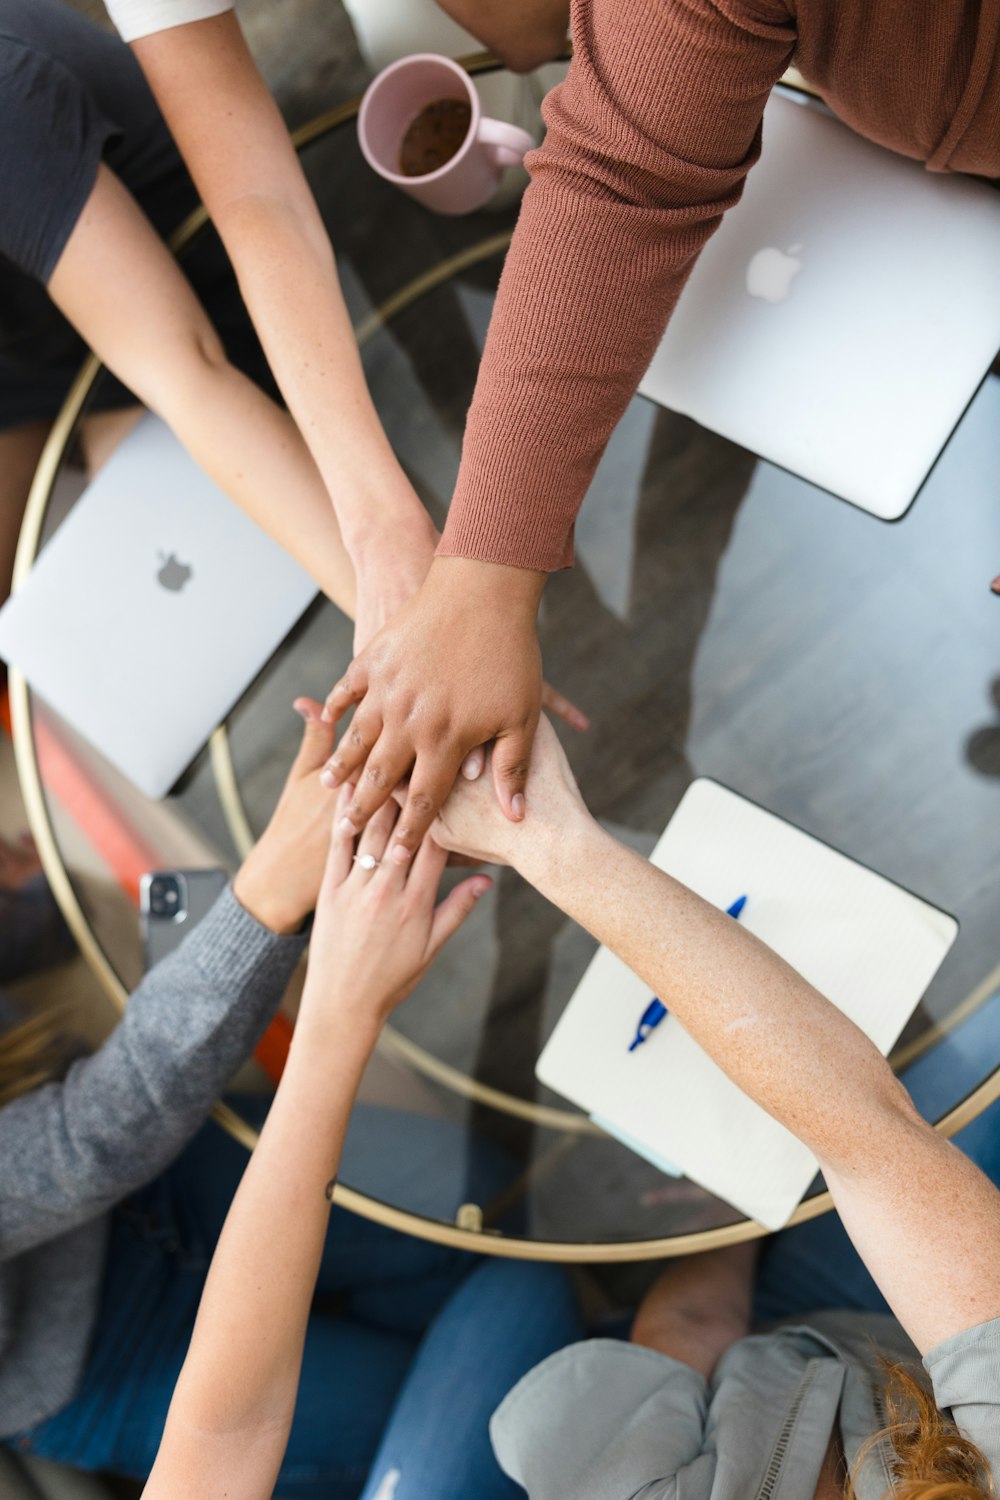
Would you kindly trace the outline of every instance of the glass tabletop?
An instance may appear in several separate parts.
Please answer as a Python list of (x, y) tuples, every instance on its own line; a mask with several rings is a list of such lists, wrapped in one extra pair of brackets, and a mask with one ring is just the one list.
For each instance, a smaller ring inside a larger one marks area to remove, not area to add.
[[(578, 522), (576, 567), (550, 580), (540, 617), (546, 676), (591, 716), (588, 733), (562, 735), (586, 800), (604, 824), (638, 851), (649, 853), (693, 777), (709, 775), (958, 917), (961, 933), (893, 1056), (900, 1068), (921, 1054), (941, 1058), (935, 1118), (955, 1126), (999, 1093), (997, 1051), (981, 1049), (978, 1094), (949, 1077), (953, 1027), (986, 1004), (1000, 986), (996, 918), (1000, 877), (1000, 677), (996, 603), (986, 585), (1000, 552), (1000, 379), (985, 383), (909, 515), (888, 526), (639, 397), (632, 402), (603, 459)], [(387, 1031), (366, 1078), (340, 1175), (346, 1205), (426, 1237), (502, 1254), (586, 1260), (637, 1259), (701, 1248), (760, 1231), (690, 1181), (663, 1176), (534, 1079), (535, 1059), (596, 950), (592, 939), (506, 870)], [(162, 803), (149, 803), (15, 684), (19, 758), (33, 823), (55, 887), (110, 995), (120, 997), (142, 973), (134, 879), (138, 868), (221, 864), (231, 869), (268, 818), (299, 739), (294, 696), (324, 696), (351, 658), (351, 623), (329, 602), (319, 600), (280, 647), (206, 750)], [(434, 217), (373, 175), (362, 162), (350, 106), (308, 126), (299, 146), (332, 238), (371, 389), (389, 437), (415, 487), (440, 525), (457, 473), (464, 420), (517, 203), (457, 220)], [(73, 428), (69, 411), (43, 461), (34, 508), (48, 536), (79, 486), (67, 476)], [(248, 1141), (273, 1082), (259, 1066), (241, 1077), (228, 1124)], [(114, 816), (81, 817), (71, 792), (81, 775)], [(828, 1205), (817, 1185), (802, 1216)]]

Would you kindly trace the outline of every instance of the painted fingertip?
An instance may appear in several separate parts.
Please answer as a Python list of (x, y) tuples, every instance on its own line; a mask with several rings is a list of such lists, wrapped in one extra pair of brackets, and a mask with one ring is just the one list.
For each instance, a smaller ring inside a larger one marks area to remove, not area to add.
[(461, 773), (464, 778), (470, 780), (478, 779), (482, 770), (482, 763), (479, 757), (473, 754), (467, 757), (463, 763), (461, 769)]
[(411, 858), (411, 851), (404, 845), (398, 842), (393, 845), (391, 856), (393, 862), (398, 865), (402, 865), (408, 863)]
[(358, 830), (356, 826), (349, 817), (344, 816), (340, 818), (337, 827), (339, 832), (353, 837), (357, 835)]
[(320, 774), (320, 782), (329, 789), (334, 790), (340, 785), (340, 780), (328, 766)]
[(493, 882), (489, 877), (483, 877), (473, 886), (473, 894), (477, 900), (488, 892), (492, 888)]
[(325, 704), (321, 712), (320, 718), (323, 722), (328, 723), (333, 722), (333, 714), (329, 706)]
[(573, 720), (573, 725), (579, 731), (583, 732), (590, 728), (590, 720), (583, 713), (575, 713)]
[(511, 800), (511, 809), (514, 819), (519, 821), (523, 819), (525, 814), (525, 801), (524, 796), (520, 793), (516, 793)]
[(1000, 596), (1000, 575), (998, 575), (991, 583), (990, 587), (992, 592)]

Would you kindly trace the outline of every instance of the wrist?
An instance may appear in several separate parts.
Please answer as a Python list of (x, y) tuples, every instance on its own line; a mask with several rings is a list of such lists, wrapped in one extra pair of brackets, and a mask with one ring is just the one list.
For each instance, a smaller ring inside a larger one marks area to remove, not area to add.
[(548, 574), (537, 570), (455, 556), (435, 556), (428, 571), (427, 582), (436, 592), (453, 595), (461, 600), (464, 610), (473, 599), (478, 607), (497, 610), (507, 618), (521, 619), (534, 622)]
[(532, 811), (529, 786), (527, 815), (518, 835), (511, 863), (522, 877), (557, 905), (568, 881), (582, 869), (597, 869), (601, 862), (604, 844), (612, 841), (581, 803), (569, 799), (550, 813), (542, 814)]
[(311, 984), (307, 975), (296, 1024), (296, 1036), (302, 1038), (301, 1045), (335, 1049), (338, 1057), (348, 1063), (352, 1058), (363, 1069), (378, 1041), (385, 1018), (380, 1008), (374, 1005), (360, 1003), (358, 997), (343, 994), (335, 987)]
[(349, 515), (341, 516), (341, 527), (345, 544), (360, 578), (370, 576), (391, 565), (395, 559), (414, 551), (424, 554), (425, 564), (429, 566), (437, 539), (437, 532), (426, 510), (413, 490), (405, 484), (400, 488), (377, 486), (374, 491), (356, 486), (362, 498)]
[(291, 935), (299, 932), (310, 911), (288, 896), (284, 888), (287, 883), (282, 877), (280, 866), (269, 859), (263, 838), (245, 861), (233, 879), (233, 893), (241, 906), (261, 925), (279, 935)]

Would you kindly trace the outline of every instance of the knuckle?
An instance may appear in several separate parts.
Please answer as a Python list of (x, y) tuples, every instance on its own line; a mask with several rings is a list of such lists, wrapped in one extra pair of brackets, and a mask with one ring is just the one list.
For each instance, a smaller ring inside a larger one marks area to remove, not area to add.
[(385, 789), (388, 783), (388, 778), (382, 766), (376, 763), (369, 761), (366, 768), (364, 777), (365, 781), (375, 788), (381, 790)]
[(419, 818), (426, 818), (432, 816), (435, 810), (435, 801), (425, 791), (411, 791), (408, 804), (410, 813)]
[(519, 760), (504, 766), (501, 774), (506, 781), (514, 783), (526, 781), (528, 773), (528, 763), (524, 760)]

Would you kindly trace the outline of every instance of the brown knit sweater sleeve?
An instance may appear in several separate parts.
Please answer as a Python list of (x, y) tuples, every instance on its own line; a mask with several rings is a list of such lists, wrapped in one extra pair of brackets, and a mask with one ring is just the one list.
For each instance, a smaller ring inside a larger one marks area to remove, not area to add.
[(546, 101), (546, 142), (527, 159), (532, 176), (505, 266), (467, 425), (458, 482), (439, 553), (551, 571), (570, 564), (574, 519), (606, 443), (646, 368), (699, 251), (740, 194), (744, 177), (759, 152), (761, 119), (767, 96), (790, 60), (796, 30), (783, 0), (573, 0), (574, 57), (566, 80)]

